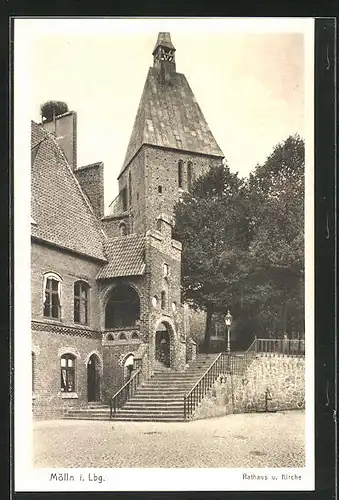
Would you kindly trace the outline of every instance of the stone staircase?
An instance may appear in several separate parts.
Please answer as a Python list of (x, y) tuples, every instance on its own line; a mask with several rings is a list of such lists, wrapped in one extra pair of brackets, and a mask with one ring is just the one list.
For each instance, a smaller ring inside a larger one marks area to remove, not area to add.
[[(201, 377), (206, 371), (219, 354), (201, 354), (194, 360), (184, 372), (176, 372), (164, 367), (160, 364), (156, 364), (154, 376), (140, 385), (131, 399), (124, 404), (116, 413), (113, 417), (113, 420), (126, 421), (184, 421), (184, 397)], [(73, 409), (68, 411), (64, 418), (73, 419), (106, 420), (110, 418), (110, 410), (108, 405), (97, 403), (93, 403), (82, 409)]]

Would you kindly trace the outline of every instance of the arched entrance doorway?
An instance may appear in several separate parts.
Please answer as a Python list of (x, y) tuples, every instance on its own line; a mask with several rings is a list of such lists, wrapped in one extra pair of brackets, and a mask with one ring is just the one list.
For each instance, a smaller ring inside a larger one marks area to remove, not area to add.
[(123, 365), (123, 379), (124, 383), (128, 381), (132, 374), (133, 369), (134, 365), (134, 356), (131, 352), (131, 354), (127, 355)]
[(157, 328), (155, 338), (155, 360), (159, 366), (166, 367), (170, 367), (170, 336), (168, 328), (165, 323), (161, 323)]
[(92, 354), (89, 359), (87, 365), (87, 393), (89, 402), (93, 402), (100, 401), (100, 362), (98, 357), (96, 354)]

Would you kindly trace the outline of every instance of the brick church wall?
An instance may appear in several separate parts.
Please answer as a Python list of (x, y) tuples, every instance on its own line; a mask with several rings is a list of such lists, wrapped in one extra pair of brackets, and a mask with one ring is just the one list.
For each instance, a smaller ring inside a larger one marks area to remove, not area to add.
[[(187, 189), (187, 162), (192, 161), (192, 182), (198, 177), (207, 171), (211, 165), (220, 165), (221, 159), (192, 153), (184, 153), (180, 151), (166, 150), (149, 146), (145, 146), (145, 157), (146, 169), (145, 173), (146, 185), (146, 224), (148, 228), (155, 227), (157, 218), (160, 213), (164, 213), (170, 217), (173, 216), (173, 210), (174, 204), (178, 201), (180, 194), (180, 189), (178, 183), (178, 164), (179, 160), (183, 160), (183, 189)], [(158, 193), (160, 185), (162, 192)]]
[(75, 170), (74, 173), (83, 191), (88, 198), (95, 214), (99, 220), (104, 216), (104, 166), (102, 162), (80, 167)]
[[(128, 209), (131, 216), (131, 232), (136, 233), (142, 233), (146, 231), (146, 206), (145, 175), (145, 147), (143, 146), (139, 151), (133, 160), (119, 178), (119, 193), (123, 188), (127, 188), (128, 198)], [(131, 174), (131, 192), (129, 189), (129, 174)], [(131, 200), (129, 198), (130, 191), (132, 195)]]

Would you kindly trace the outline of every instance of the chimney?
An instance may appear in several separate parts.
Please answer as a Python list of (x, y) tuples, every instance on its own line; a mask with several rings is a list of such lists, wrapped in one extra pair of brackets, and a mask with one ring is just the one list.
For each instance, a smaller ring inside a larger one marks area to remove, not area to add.
[(60, 115), (55, 116), (51, 119), (43, 119), (42, 124), (45, 129), (54, 134), (59, 145), (63, 151), (68, 162), (74, 171), (77, 166), (77, 114), (73, 111), (68, 111)]

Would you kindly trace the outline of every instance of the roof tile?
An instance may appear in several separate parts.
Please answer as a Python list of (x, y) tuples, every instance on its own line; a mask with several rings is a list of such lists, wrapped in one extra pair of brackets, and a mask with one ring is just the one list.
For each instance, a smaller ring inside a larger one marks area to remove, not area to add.
[[(169, 84), (160, 83), (158, 76), (158, 70), (154, 68), (149, 68), (142, 96), (140, 101), (122, 169), (120, 175), (143, 144), (167, 147), (215, 156), (225, 157), (213, 136), (189, 85), (184, 75), (179, 73), (173, 73)], [(153, 131), (148, 125), (150, 118), (152, 123)], [(174, 133), (174, 127), (177, 135)]]
[(32, 148), (38, 146), (32, 166), (31, 185), (32, 200), (31, 205), (31, 215), (37, 225), (31, 227), (32, 235), (46, 241), (85, 255), (95, 258), (106, 260), (103, 250), (103, 242), (106, 238), (101, 228), (100, 223), (96, 218), (81, 188), (54, 137), (40, 125), (32, 121)]
[(101, 279), (117, 277), (143, 275), (145, 268), (145, 237), (142, 235), (133, 234), (121, 237), (113, 238), (106, 241), (104, 245), (108, 263), (101, 268), (97, 275), (97, 279)]

